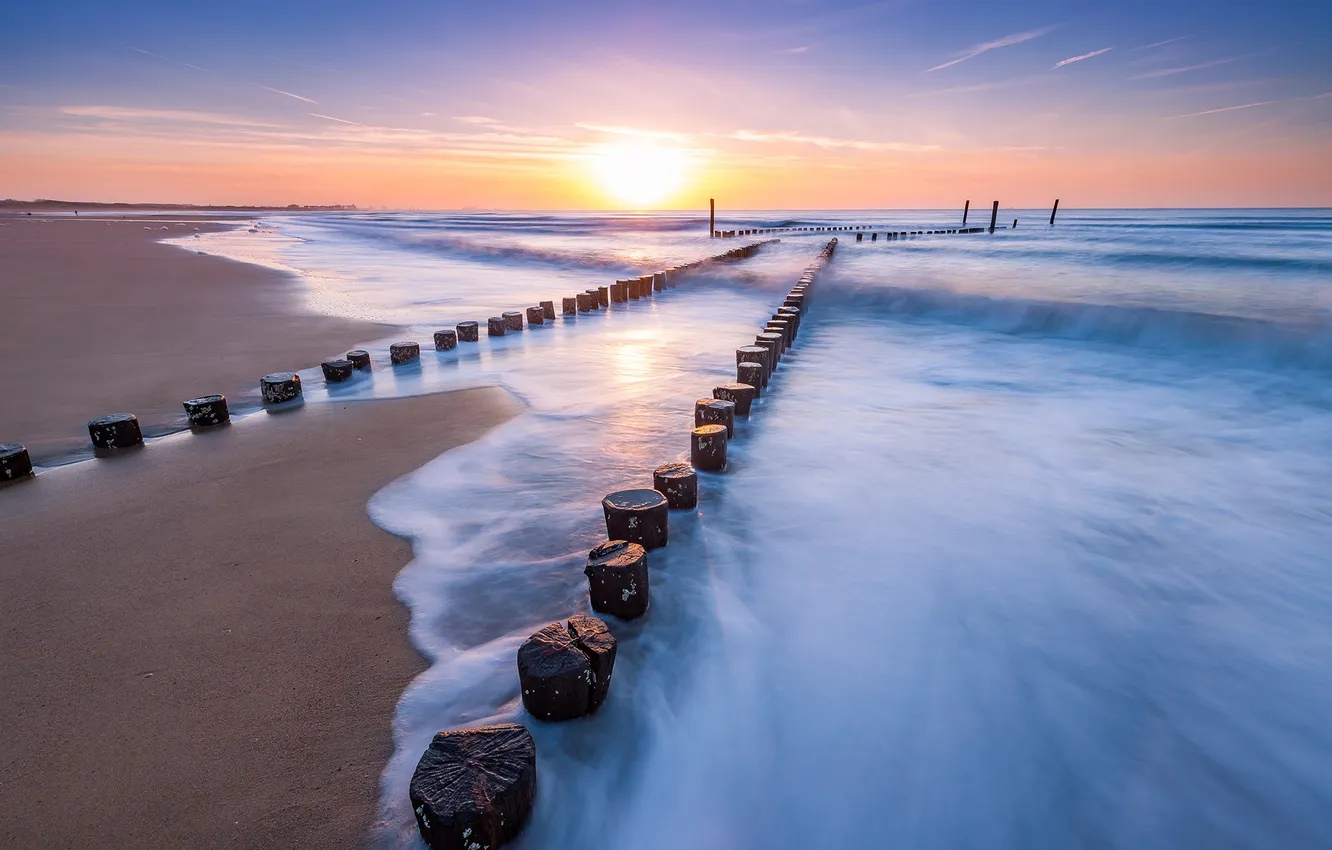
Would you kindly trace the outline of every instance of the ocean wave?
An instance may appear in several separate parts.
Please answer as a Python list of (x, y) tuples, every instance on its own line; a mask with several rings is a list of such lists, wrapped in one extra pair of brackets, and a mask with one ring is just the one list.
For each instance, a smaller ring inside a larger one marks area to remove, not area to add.
[(891, 287), (860, 289), (832, 285), (820, 298), (831, 305), (888, 316), (930, 320), (972, 327), (999, 334), (1122, 345), (1174, 353), (1198, 353), (1238, 360), (1248, 366), (1332, 370), (1332, 326), (1146, 306), (1126, 306), (1084, 302), (1002, 298), (938, 289)]

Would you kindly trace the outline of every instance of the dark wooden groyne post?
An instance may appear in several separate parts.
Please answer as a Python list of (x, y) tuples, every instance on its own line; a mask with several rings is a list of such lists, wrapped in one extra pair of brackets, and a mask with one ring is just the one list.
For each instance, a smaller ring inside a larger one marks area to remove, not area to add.
[(715, 199), (710, 199), (710, 211), (709, 234), (710, 238), (715, 237)]
[(991, 221), (989, 227), (989, 232), (992, 233), (996, 230), (997, 213), (998, 211), (999, 203), (996, 199), (993, 203)]
[(969, 199), (965, 201), (964, 208), (964, 212), (962, 222), (964, 228), (967, 223), (968, 216), (969, 212)]
[(1056, 199), (1054, 203), (1049, 221), (1050, 226), (1053, 226), (1058, 209), (1059, 203), (1059, 199)]

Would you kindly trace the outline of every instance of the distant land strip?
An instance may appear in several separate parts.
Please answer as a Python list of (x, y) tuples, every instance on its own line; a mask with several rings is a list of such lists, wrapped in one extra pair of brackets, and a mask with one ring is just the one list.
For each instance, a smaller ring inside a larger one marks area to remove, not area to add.
[(304, 205), (292, 204), (284, 206), (258, 206), (134, 203), (112, 202), (85, 202), (39, 199), (28, 201), (13, 199), (2, 199), (0, 203), (0, 209), (34, 210), (36, 209), (139, 210), (206, 211), (269, 211), (288, 210), (311, 211), (354, 211), (358, 209), (356, 205)]

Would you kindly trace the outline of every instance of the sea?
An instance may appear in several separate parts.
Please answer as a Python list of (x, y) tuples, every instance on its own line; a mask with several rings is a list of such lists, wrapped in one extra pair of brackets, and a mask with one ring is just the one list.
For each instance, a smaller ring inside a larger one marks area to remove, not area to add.
[[(1027, 850), (1085, 848), (1324, 848), (1332, 846), (1332, 210), (1079, 210), (1002, 212), (996, 232), (884, 240), (884, 232), (960, 227), (961, 211), (803, 211), (724, 214), (719, 229), (850, 225), (857, 230), (713, 239), (697, 214), (347, 212), (272, 216), (232, 232), (181, 239), (187, 248), (295, 270), (311, 309), (407, 327), (393, 338), (364, 341), (375, 367), (345, 384), (325, 386), (316, 363), (302, 373), (308, 401), (409, 395), (499, 384), (526, 405), (517, 418), (383, 488), (367, 506), (376, 524), (411, 541), (414, 555), (393, 586), (411, 616), (410, 639), (431, 664), (400, 696), (372, 842), (378, 848), (421, 848), (406, 790), (417, 760), (437, 731), (505, 720), (527, 724), (538, 745), (538, 796), (518, 850), (786, 850), (828, 848)], [(600, 499), (613, 490), (650, 486), (654, 467), (687, 457), (694, 401), (735, 378), (735, 359), (831, 237), (839, 240), (788, 355), (730, 444), (726, 472), (701, 475), (698, 509), (671, 513), (669, 547), (650, 552), (651, 610), (636, 622), (609, 621), (620, 647), (609, 699), (594, 716), (558, 725), (534, 720), (521, 707), (514, 654), (539, 627), (587, 611), (586, 552), (605, 538)], [(485, 318), (526, 307), (774, 237), (749, 260), (711, 266), (652, 298), (487, 340)], [(482, 341), (436, 353), (431, 334), (465, 319), (481, 321)], [(420, 364), (390, 367), (386, 347), (398, 338), (422, 343)]]

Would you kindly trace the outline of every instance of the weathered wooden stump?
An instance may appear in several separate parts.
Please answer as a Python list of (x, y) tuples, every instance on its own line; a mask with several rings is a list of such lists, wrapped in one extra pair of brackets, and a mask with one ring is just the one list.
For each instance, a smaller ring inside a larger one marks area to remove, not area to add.
[(185, 400), (182, 404), (191, 427), (209, 427), (229, 422), (229, 410), (225, 396), (218, 394), (214, 394)]
[(578, 312), (590, 312), (593, 308), (593, 303), (591, 297), (585, 292), (576, 294), (576, 301)]
[(557, 316), (555, 311), (554, 302), (550, 300), (545, 301), (540, 301), (539, 305), (542, 311), (543, 318), (546, 320), (551, 321), (555, 320)]
[[(739, 347), (736, 351), (737, 366), (746, 363), (758, 363), (761, 367), (762, 374), (760, 384), (753, 385), (762, 389), (767, 386), (769, 376), (772, 370), (772, 364), (771, 355), (765, 346), (752, 345)], [(740, 383), (751, 383), (742, 377), (738, 379)], [(739, 369), (736, 374), (740, 375)]]
[(401, 341), (390, 345), (390, 360), (393, 365), (403, 365), (415, 361), (419, 359), (420, 352), (419, 343), (412, 341)]
[(592, 671), (595, 678), (592, 689), (591, 700), (591, 710), (595, 711), (605, 701), (611, 681), (617, 649), (617, 641), (603, 620), (589, 615), (581, 614), (570, 617), (568, 621), (569, 632), (574, 641), (588, 656), (592, 663)]
[(458, 335), (456, 330), (448, 329), (434, 332), (434, 340), (436, 351), (446, 351), (456, 349), (458, 342)]
[(610, 287), (610, 298), (613, 303), (627, 303), (628, 299), (628, 291), (629, 281), (616, 280)]
[(795, 323), (795, 328), (796, 334), (798, 337), (802, 317), (800, 308), (787, 306), (778, 307), (777, 314), (791, 318)]
[(779, 318), (769, 319), (765, 327), (766, 331), (779, 333), (782, 337), (782, 346), (783, 352), (791, 347), (793, 340), (793, 328), (792, 323), (785, 319)]
[(533, 717), (555, 722), (573, 719), (591, 713), (599, 707), (608, 689), (616, 652), (615, 640), (603, 622), (596, 618), (584, 615), (570, 620), (568, 624), (552, 623), (531, 636), (517, 652), (517, 662), (523, 705)]
[(506, 331), (516, 331), (521, 332), (523, 329), (523, 314), (518, 311), (504, 311), (502, 315)]
[(708, 424), (695, 427), (691, 434), (691, 459), (695, 468), (704, 471), (723, 471), (727, 461), (727, 438), (725, 425)]
[(335, 383), (345, 381), (352, 377), (354, 367), (350, 360), (337, 359), (321, 362), (321, 370), (327, 383)]
[(137, 416), (129, 413), (120, 413), (101, 416), (89, 421), (88, 428), (93, 445), (98, 448), (127, 448), (141, 444), (143, 440)]
[(474, 850), (499, 847), (517, 837), (530, 815), (536, 791), (536, 746), (528, 730), (519, 724), (499, 724), (437, 733), (417, 765), (409, 786), (410, 801), (423, 841), (434, 850)]
[(487, 333), (489, 337), (505, 336), (505, 323), (503, 318), (499, 317), (489, 317), (487, 321)]
[(597, 303), (600, 308), (608, 308), (610, 301), (610, 286), (601, 286), (597, 288)]
[(755, 398), (761, 397), (761, 387), (766, 380), (766, 373), (762, 363), (748, 361), (737, 364), (737, 383), (751, 385), (755, 390)]
[(608, 539), (638, 543), (648, 550), (665, 546), (668, 540), (668, 505), (664, 496), (656, 491), (648, 489), (633, 489), (614, 492), (604, 498), (602, 504), (606, 523)]
[(578, 300), (576, 296), (573, 297), (562, 297), (562, 315), (575, 315), (578, 311)]
[(728, 400), (707, 397), (697, 399), (695, 406), (695, 425), (714, 424), (720, 424), (726, 427), (728, 439), (734, 437), (734, 426), (736, 407), (734, 403)]
[(529, 326), (535, 325), (539, 326), (544, 325), (544, 312), (540, 306), (534, 306), (526, 308), (526, 319)]
[(655, 281), (655, 274), (648, 274), (640, 277), (640, 296), (644, 298), (650, 298), (653, 296)]
[(664, 291), (666, 287), (666, 280), (667, 276), (665, 272), (658, 272), (653, 274), (652, 278), (653, 282), (653, 288), (658, 292)]
[(347, 352), (344, 358), (353, 364), (354, 369), (359, 370), (371, 370), (371, 362), (370, 355), (367, 351), (359, 349), (355, 349)]
[(697, 506), (697, 474), (692, 465), (686, 462), (670, 462), (657, 467), (653, 474), (653, 488), (664, 495), (670, 509), (691, 509)]
[(589, 554), (584, 573), (588, 577), (591, 606), (599, 613), (609, 614), (624, 620), (631, 620), (641, 616), (647, 611), (650, 603), (649, 575), (646, 551), (640, 544), (622, 540), (612, 540), (595, 547)]
[(756, 335), (755, 340), (756, 345), (766, 346), (769, 350), (769, 362), (773, 365), (774, 369), (780, 358), (781, 352), (781, 334), (777, 333), (763, 332)]
[(778, 311), (772, 314), (770, 322), (784, 322), (788, 325), (787, 342), (787, 348), (792, 347), (798, 336), (798, 321), (795, 316)]
[(479, 323), (475, 321), (464, 321), (458, 323), (456, 326), (459, 342), (479, 342)]
[(720, 385), (713, 390), (714, 398), (730, 401), (735, 405), (735, 416), (746, 417), (750, 415), (753, 400), (758, 396), (758, 390), (755, 385), (741, 382)]
[(592, 309), (597, 310), (601, 309), (598, 290), (594, 288), (584, 290), (589, 297), (589, 302)]
[(28, 450), (22, 444), (0, 444), (0, 482), (9, 482), (24, 478), (32, 474), (33, 468)]
[(261, 377), (260, 386), (263, 403), (274, 404), (290, 401), (302, 397), (302, 387), (299, 375), (293, 372), (276, 372)]

